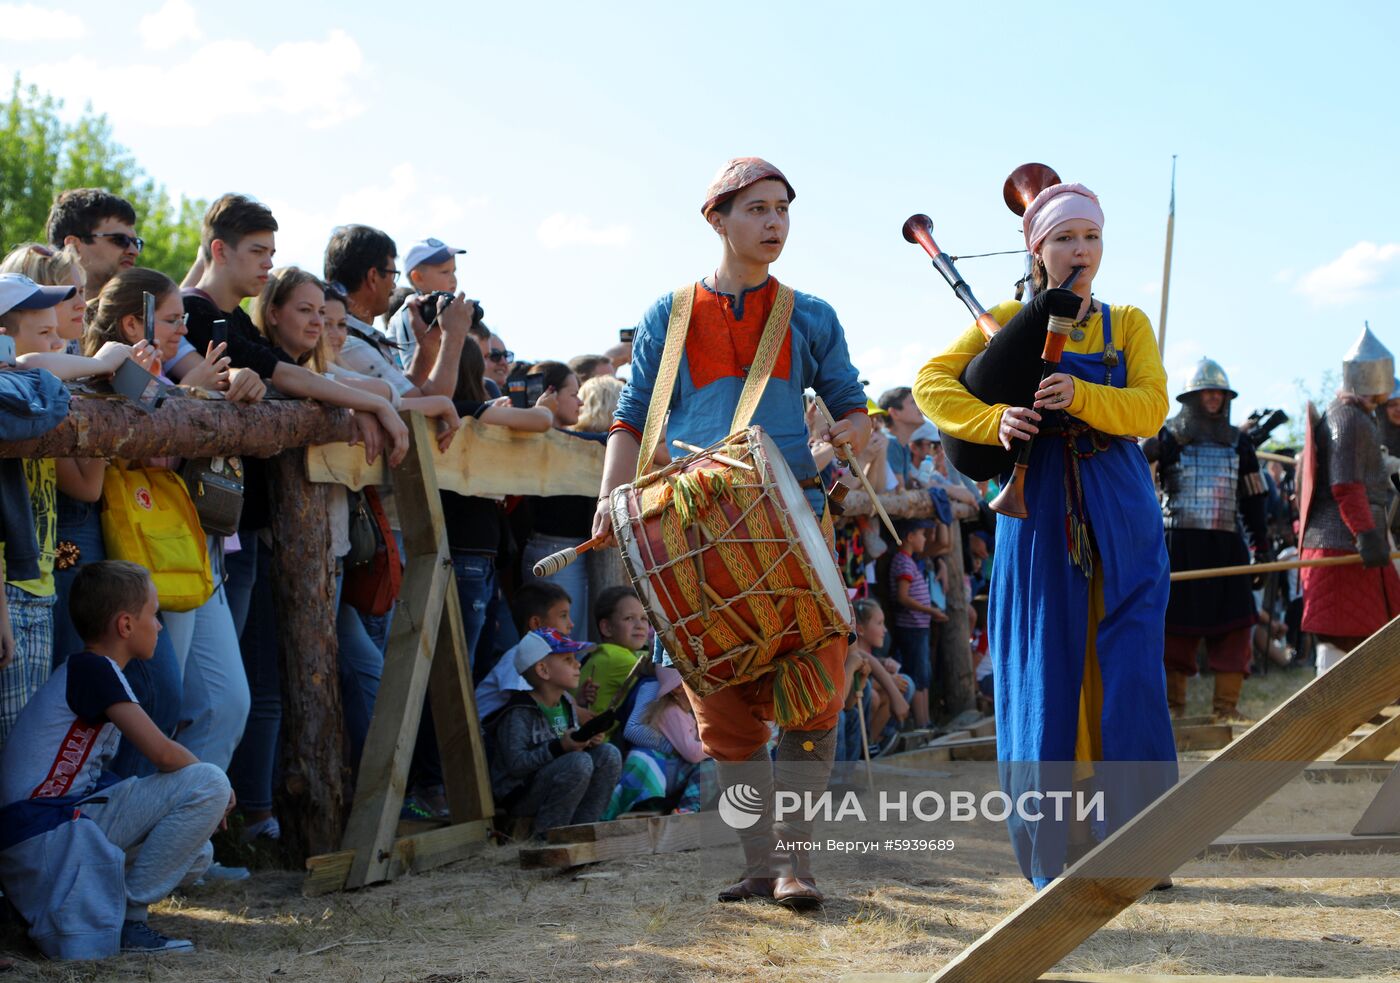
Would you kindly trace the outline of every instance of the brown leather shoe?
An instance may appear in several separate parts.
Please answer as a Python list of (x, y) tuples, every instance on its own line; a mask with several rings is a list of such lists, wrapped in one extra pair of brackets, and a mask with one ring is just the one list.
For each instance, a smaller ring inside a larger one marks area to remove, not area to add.
[(808, 911), (821, 908), (825, 901), (824, 896), (817, 887), (815, 880), (809, 877), (779, 876), (774, 882), (772, 890), (772, 898), (774, 902), (795, 911)]
[(734, 884), (720, 891), (717, 898), (722, 903), (743, 901), (753, 898), (773, 900), (775, 879), (766, 877), (745, 877)]

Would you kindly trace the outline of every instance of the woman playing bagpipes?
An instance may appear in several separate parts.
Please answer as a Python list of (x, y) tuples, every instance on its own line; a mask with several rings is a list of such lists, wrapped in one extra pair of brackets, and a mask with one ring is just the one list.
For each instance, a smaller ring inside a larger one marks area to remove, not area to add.
[[(1133, 439), (1156, 435), (1169, 410), (1164, 371), (1148, 317), (1134, 306), (1104, 304), (1091, 292), (1102, 258), (1103, 213), (1097, 197), (1082, 185), (1060, 183), (1041, 190), (1024, 213), (1023, 228), (1039, 295), (1027, 305), (1006, 302), (989, 311), (1003, 329), (989, 345), (975, 325), (921, 369), (914, 392), (918, 404), (945, 434), (970, 443), (1016, 449), (1033, 440), (1024, 485), (1027, 518), (998, 518), (988, 616), (1001, 781), (1014, 802), (1025, 792), (1103, 791), (1102, 821), (1055, 822), (1049, 799), (1043, 805), (1044, 820), (1030, 821), (1014, 811), (1007, 824), (1022, 872), (1040, 888), (1176, 781), (1175, 746), (1166, 701), (1162, 647), (1169, 571), (1158, 504), (1146, 460)], [(1022, 405), (984, 402), (961, 381), (974, 355), (1018, 336), (1014, 318), (1038, 318), (1041, 329), (1018, 334), (1040, 346), (1050, 315), (1074, 321), (1057, 371), (1027, 389)], [(1069, 290), (1061, 287), (1081, 267)]]

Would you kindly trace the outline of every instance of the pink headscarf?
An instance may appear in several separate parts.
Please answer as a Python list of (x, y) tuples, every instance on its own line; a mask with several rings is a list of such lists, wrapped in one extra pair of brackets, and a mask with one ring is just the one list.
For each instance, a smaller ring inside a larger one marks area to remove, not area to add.
[(1027, 249), (1033, 253), (1056, 226), (1069, 221), (1083, 219), (1090, 221), (1102, 229), (1104, 221), (1104, 214), (1096, 195), (1082, 184), (1074, 183), (1059, 183), (1046, 188), (1039, 193), (1025, 212), (1023, 219), (1023, 228)]

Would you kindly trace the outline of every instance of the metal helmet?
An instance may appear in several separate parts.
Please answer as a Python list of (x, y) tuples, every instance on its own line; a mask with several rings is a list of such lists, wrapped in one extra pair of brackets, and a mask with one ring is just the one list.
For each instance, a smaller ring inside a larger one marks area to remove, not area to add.
[(1395, 375), (1394, 359), (1391, 353), (1372, 332), (1367, 321), (1363, 333), (1344, 357), (1342, 365), (1342, 391), (1358, 396), (1389, 395), (1393, 390)]
[(1230, 386), (1227, 374), (1218, 363), (1208, 358), (1201, 358), (1184, 390), (1176, 398), (1180, 403), (1189, 394), (1211, 389), (1224, 391), (1229, 399), (1235, 399), (1238, 395)]

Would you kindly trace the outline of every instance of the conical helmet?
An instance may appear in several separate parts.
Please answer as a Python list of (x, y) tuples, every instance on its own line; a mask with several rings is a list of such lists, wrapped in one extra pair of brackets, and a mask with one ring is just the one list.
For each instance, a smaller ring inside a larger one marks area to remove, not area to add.
[(1342, 372), (1342, 390), (1358, 396), (1389, 395), (1392, 391), (1395, 375), (1394, 359), (1390, 352), (1371, 331), (1367, 322), (1362, 334), (1343, 359)]
[(1183, 401), (1183, 397), (1192, 393), (1211, 389), (1224, 391), (1229, 399), (1236, 398), (1238, 394), (1231, 389), (1227, 374), (1217, 362), (1208, 358), (1201, 358), (1184, 390), (1177, 397), (1177, 401)]

